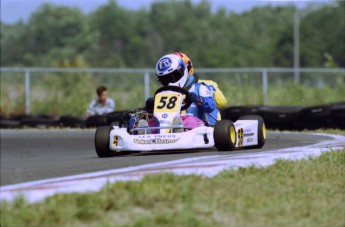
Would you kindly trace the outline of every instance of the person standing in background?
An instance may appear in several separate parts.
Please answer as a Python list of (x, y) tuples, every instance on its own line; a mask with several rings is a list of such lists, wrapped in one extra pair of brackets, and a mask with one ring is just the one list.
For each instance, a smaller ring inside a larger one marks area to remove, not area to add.
[(87, 114), (88, 116), (103, 115), (107, 114), (111, 112), (115, 111), (115, 104), (114, 100), (108, 97), (108, 92), (106, 87), (105, 86), (101, 86), (97, 88), (96, 91), (98, 98), (94, 100), (90, 103), (89, 107), (87, 110)]

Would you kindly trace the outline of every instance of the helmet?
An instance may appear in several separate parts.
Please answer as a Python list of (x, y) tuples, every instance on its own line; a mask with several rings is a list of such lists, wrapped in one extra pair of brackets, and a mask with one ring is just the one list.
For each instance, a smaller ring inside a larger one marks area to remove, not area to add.
[(190, 75), (194, 73), (194, 70), (193, 65), (189, 57), (185, 54), (181, 52), (176, 52), (173, 54), (180, 56), (183, 60), (186, 65), (187, 65), (188, 71), (188, 72)]
[(160, 83), (164, 86), (174, 86), (183, 87), (185, 84), (187, 80), (188, 75), (188, 71), (186, 66), (183, 60), (179, 56), (172, 54), (168, 54), (159, 59), (156, 65), (156, 76), (157, 76)]

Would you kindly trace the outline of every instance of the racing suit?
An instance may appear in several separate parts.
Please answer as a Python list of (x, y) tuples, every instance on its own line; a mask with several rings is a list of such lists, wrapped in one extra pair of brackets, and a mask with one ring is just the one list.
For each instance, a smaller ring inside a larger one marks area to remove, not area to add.
[[(181, 116), (184, 126), (191, 127), (189, 128), (194, 128), (205, 125), (214, 126), (220, 115), (216, 103), (214, 96), (216, 89), (213, 85), (209, 85), (205, 83), (201, 82), (201, 83), (196, 82), (194, 75), (190, 75), (184, 88), (188, 90), (190, 94), (194, 93), (198, 100), (194, 100), (191, 105), (186, 111), (182, 111)], [(155, 118), (150, 119), (148, 123), (150, 127), (154, 127), (159, 126), (159, 121)]]
[[(184, 87), (184, 88), (188, 90), (190, 94), (199, 98), (199, 100), (194, 100), (191, 106), (186, 110), (187, 114), (191, 114), (195, 117), (201, 120), (208, 125), (214, 126), (216, 122), (220, 115), (216, 103), (214, 96), (216, 89), (213, 85), (209, 85), (203, 82), (198, 82), (197, 76), (193, 75), (189, 75), (188, 79)], [(185, 125), (189, 127), (191, 126)]]
[(214, 126), (217, 120), (218, 114), (219, 112), (216, 106), (216, 103), (214, 97), (214, 92), (215, 90), (213, 86), (204, 84), (205, 83), (193, 83), (189, 90), (189, 93), (194, 93), (200, 98), (200, 102), (193, 102), (186, 112), (189, 114), (191, 114), (206, 123), (207, 125)]

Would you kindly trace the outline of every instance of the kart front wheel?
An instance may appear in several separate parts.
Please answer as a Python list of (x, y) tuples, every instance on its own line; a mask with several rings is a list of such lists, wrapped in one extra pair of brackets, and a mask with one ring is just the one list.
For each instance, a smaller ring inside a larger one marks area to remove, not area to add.
[(235, 127), (232, 121), (228, 120), (220, 120), (222, 121), (217, 121), (215, 126), (214, 129), (214, 135), (215, 145), (218, 151), (230, 151), (234, 150), (236, 142), (236, 132)]
[(109, 148), (109, 138), (110, 132), (112, 129), (112, 127), (108, 126), (101, 126), (96, 129), (95, 138), (95, 147), (97, 155), (102, 158), (103, 157), (112, 157), (114, 156), (114, 152)]

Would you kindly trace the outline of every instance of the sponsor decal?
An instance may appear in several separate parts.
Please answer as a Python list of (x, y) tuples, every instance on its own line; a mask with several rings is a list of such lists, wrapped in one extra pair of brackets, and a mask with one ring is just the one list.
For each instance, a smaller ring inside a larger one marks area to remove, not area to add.
[(178, 139), (165, 139), (157, 138), (155, 139), (133, 139), (133, 142), (139, 144), (169, 144), (174, 143), (178, 141)]
[(206, 91), (206, 95), (211, 96), (213, 95), (211, 91), (207, 90)]
[(167, 118), (168, 116), (168, 114), (162, 114), (162, 118)]
[(118, 137), (116, 136), (114, 136), (113, 141), (113, 146), (116, 147), (118, 143)]
[(244, 129), (243, 132), (245, 134), (250, 133), (251, 132), (251, 128), (246, 128), (248, 129)]
[(247, 138), (247, 141), (248, 143), (253, 142), (253, 138)]
[(166, 120), (160, 120), (159, 123), (162, 124), (170, 124), (170, 122)]
[(238, 129), (238, 147), (242, 147), (243, 145), (243, 136), (244, 132), (243, 134), (243, 128), (239, 128), (241, 129)]
[(162, 71), (164, 71), (168, 69), (171, 65), (171, 61), (172, 62), (170, 58), (166, 57), (164, 58), (162, 58), (158, 63), (158, 69)]
[(137, 137), (140, 139), (150, 139), (161, 138), (165, 139), (167, 138), (171, 139), (173, 138), (177, 138), (177, 136), (176, 135), (164, 134), (158, 134), (154, 135), (141, 135)]
[(245, 136), (243, 137), (247, 137), (254, 136), (254, 133), (248, 133), (243, 135)]

